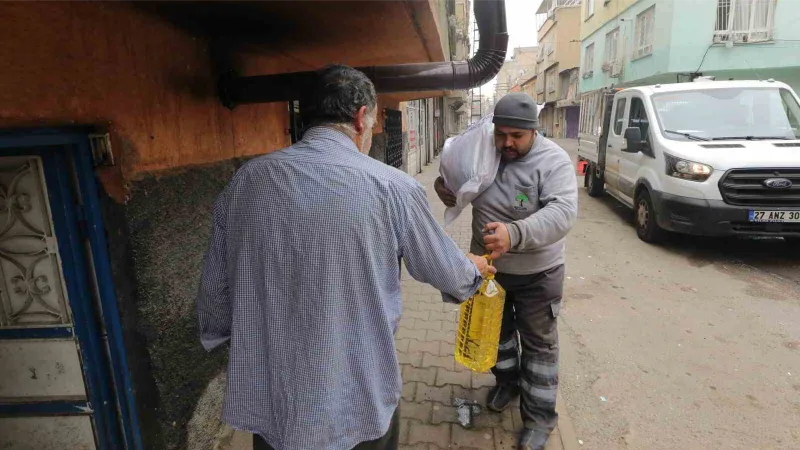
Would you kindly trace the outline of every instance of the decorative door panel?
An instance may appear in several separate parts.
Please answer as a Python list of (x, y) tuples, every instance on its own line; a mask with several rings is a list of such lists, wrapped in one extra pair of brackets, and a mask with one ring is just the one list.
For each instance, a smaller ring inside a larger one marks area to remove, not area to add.
[(91, 418), (87, 415), (82, 416), (65, 416), (13, 417), (0, 418), (0, 427), (3, 431), (0, 435), (0, 448), (18, 450), (41, 450), (45, 449), (74, 450), (90, 450), (96, 448), (93, 428)]
[[(0, 417), (0, 426), (4, 431), (0, 440), (0, 448), (58, 448), (53, 445), (59, 443), (64, 448), (95, 449), (95, 441), (78, 343), (73, 335), (44, 338), (31, 338), (26, 332), (47, 333), (73, 324), (52, 217), (42, 158), (38, 156), (0, 157), (0, 331), (18, 330), (20, 339), (0, 339), (0, 402), (7, 405), (27, 405), (35, 407), (66, 401), (84, 405), (85, 414), (70, 417), (37, 415), (9, 417)], [(35, 438), (30, 433), (36, 429)]]
[(58, 246), (54, 233), (40, 157), (0, 157), (0, 284), (0, 294), (2, 298), (0, 305), (0, 327), (14, 327), (64, 325), (71, 323), (58, 253)]
[(133, 399), (132, 379), (127, 364), (104, 230), (88, 132), (84, 129), (0, 131), (0, 449), (142, 450), (143, 446), (138, 430), (138, 416)]
[(74, 400), (86, 400), (86, 392), (80, 359), (74, 339), (65, 340), (19, 339), (0, 341), (0, 376), (0, 398), (6, 401), (23, 400), (27, 401), (46, 400), (52, 398), (68, 398)]

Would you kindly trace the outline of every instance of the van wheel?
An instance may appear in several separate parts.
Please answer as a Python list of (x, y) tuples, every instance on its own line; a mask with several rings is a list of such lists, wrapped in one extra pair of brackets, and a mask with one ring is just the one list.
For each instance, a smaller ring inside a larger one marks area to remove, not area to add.
[(642, 241), (650, 243), (656, 243), (662, 240), (665, 234), (664, 230), (657, 224), (655, 211), (651, 197), (649, 191), (643, 188), (636, 198), (635, 202), (636, 206), (635, 213), (636, 229), (637, 235)]
[(592, 164), (587, 170), (585, 176), (585, 185), (589, 196), (594, 197), (600, 197), (604, 192), (604, 181), (602, 176), (598, 176), (597, 169), (596, 165)]

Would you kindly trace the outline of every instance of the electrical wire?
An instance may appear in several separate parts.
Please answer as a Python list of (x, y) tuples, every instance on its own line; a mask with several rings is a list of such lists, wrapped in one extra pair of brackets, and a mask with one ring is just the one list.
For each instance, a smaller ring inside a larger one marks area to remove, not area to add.
[[(711, 43), (706, 50), (697, 69), (693, 72), (698, 73), (702, 67), (702, 66), (707, 55), (711, 48), (719, 44)], [(800, 40), (786, 39), (772, 39), (772, 41), (777, 42), (800, 42)], [(766, 48), (792, 48), (790, 47), (770, 46)]]
[(709, 45), (704, 54), (700, 63), (698, 67), (694, 72), (694, 73), (698, 73), (700, 70), (708, 53), (710, 50), (714, 45), (713, 43), (710, 45)]

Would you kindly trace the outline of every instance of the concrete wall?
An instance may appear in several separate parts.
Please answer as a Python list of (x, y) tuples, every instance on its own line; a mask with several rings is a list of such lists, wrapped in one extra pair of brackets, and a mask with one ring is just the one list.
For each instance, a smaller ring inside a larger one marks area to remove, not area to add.
[(669, 66), (669, 72), (692, 72), (698, 70), (708, 75), (715, 75), (721, 79), (733, 78), (744, 79), (773, 78), (789, 83), (797, 90), (800, 86), (800, 28), (797, 23), (800, 16), (800, 1), (776, 1), (773, 41), (763, 43), (737, 44), (732, 48), (728, 48), (723, 45), (712, 45), (716, 16), (717, 1), (713, 0), (700, 0), (691, 2), (675, 0), (675, 16), (682, 19), (672, 21)]
[(514, 49), (513, 54), (513, 59), (518, 62), (521, 67), (526, 70), (531, 68), (535, 65), (536, 61), (536, 56), (538, 52), (538, 46), (533, 46), (531, 47), (519, 47)]
[[(211, 44), (125, 2), (55, 2), (51, 3), (3, 2), (0, 6), (0, 15), (9, 22), (0, 32), (0, 59), (9, 62), (0, 75), (0, 127), (19, 127), (78, 124), (106, 127), (111, 133), (120, 185), (150, 172), (259, 154), (283, 147), (289, 143), (287, 106), (283, 103), (243, 106), (230, 111), (220, 104), (216, 94), (217, 74), (213, 72)], [(405, 5), (383, 2), (368, 5), (371, 13), (386, 15), (382, 23), (369, 18), (373, 27), (378, 26), (394, 39), (392, 46), (380, 41), (371, 43), (367, 53), (357, 46), (342, 46), (329, 36), (318, 47), (293, 49), (293, 53), (274, 51), (238, 55), (242, 74), (262, 74), (311, 69), (334, 61), (357, 65), (431, 61), (441, 61), (445, 54), (442, 47), (449, 39), (442, 37), (435, 16), (441, 5), (434, 0)]]
[(521, 87), (521, 91), (527, 94), (533, 98), (536, 99), (535, 85), (536, 83), (536, 77), (532, 77), (532, 78), (525, 82)]
[[(582, 6), (558, 7), (553, 10), (551, 15), (547, 10), (548, 5), (541, 5), (536, 19), (542, 24), (538, 31), (539, 44), (544, 50), (538, 63), (536, 77), (526, 82), (523, 89), (534, 97), (539, 104), (547, 103), (546, 107), (539, 114), (540, 128), (548, 137), (560, 137), (564, 134), (565, 124), (563, 108), (557, 108), (556, 104), (561, 96), (563, 82), (561, 73), (575, 68), (580, 65), (580, 53), (581, 47), (579, 42)], [(567, 87), (570, 76), (566, 75)], [(550, 45), (553, 51), (548, 53)]]
[[(539, 43), (550, 43), (546, 46), (541, 44), (544, 49), (552, 45), (553, 52), (549, 53), (546, 49), (542, 54), (542, 60), (537, 63), (536, 76), (545, 81), (545, 91), (538, 96), (537, 101), (544, 102), (554, 102), (558, 100), (561, 89), (561, 78), (558, 73), (576, 67), (580, 64), (580, 45), (578, 41), (580, 22), (580, 7), (560, 7), (555, 9), (552, 18), (546, 20), (539, 30)], [(555, 91), (551, 92), (547, 85), (551, 78)]]
[[(88, 125), (110, 132), (116, 165), (96, 171), (102, 183), (104, 211), (114, 280), (146, 449), (210, 448), (224, 428), (219, 421), (219, 399), (224, 387), (224, 369), (227, 355), (223, 348), (209, 355), (199, 346), (194, 308), (200, 272), (210, 230), (211, 206), (242, 160), (289, 145), (287, 104), (283, 103), (241, 106), (232, 111), (223, 107), (216, 96), (215, 47), (203, 36), (192, 34), (135, 4), (120, 2), (1, 2), (0, 13), (6, 23), (0, 30), (0, 59), (6, 63), (0, 77), (0, 128)], [(261, 74), (312, 69), (331, 62), (362, 65), (443, 60), (434, 8), (438, 3), (429, 2), (369, 2), (355, 19), (376, 32), (323, 36), (313, 43), (298, 40), (277, 48), (266, 46), (259, 51), (239, 50), (235, 59), (242, 74)], [(381, 121), (374, 140), (375, 155), (386, 148)], [(379, 107), (399, 108), (398, 99), (381, 98)], [(280, 1), (274, 8), (305, 7)], [(351, 45), (372, 36), (367, 46)], [(322, 14), (323, 5), (308, 14)]]
[(560, 65), (557, 63), (545, 70), (543, 75), (545, 78), (545, 99), (546, 103), (555, 102), (558, 100), (560, 82), (559, 75)]
[(505, 61), (496, 78), (495, 93), (495, 98), (502, 98), (511, 88), (527, 79), (535, 73), (536, 69), (536, 57), (540, 47), (517, 47), (511, 53), (511, 58)]
[[(594, 43), (594, 56), (593, 75), (589, 78), (581, 78), (580, 83), (580, 92), (586, 92), (613, 85), (622, 85), (655, 76), (668, 74), (671, 48), (672, 26), (675, 15), (673, 1), (641, 0), (626, 9), (582, 40), (581, 45), (581, 62), (582, 74), (585, 70), (585, 48)], [(653, 50), (651, 54), (637, 59), (632, 59), (634, 46), (636, 16), (655, 4), (655, 28), (653, 40)], [(620, 77), (612, 77), (610, 72), (602, 72), (606, 48), (606, 35), (619, 26), (619, 53), (623, 62), (623, 69)], [(675, 79), (674, 73), (670, 79)]]
[[(584, 39), (606, 24), (610, 20), (615, 19), (621, 12), (640, 0), (582, 0), (581, 8), (581, 16), (580, 39)], [(594, 13), (590, 18), (587, 14), (587, 2), (594, 2)]]
[(580, 24), (581, 7), (570, 7), (568, 8), (559, 8), (555, 10), (555, 16), (557, 25), (556, 38), (556, 47), (555, 54), (561, 71), (571, 69), (580, 65)]
[(540, 129), (545, 132), (547, 137), (553, 137), (555, 128), (555, 121), (556, 109), (554, 105), (550, 105), (541, 110), (539, 117), (540, 125)]
[[(235, 169), (235, 159), (274, 150), (289, 144), (286, 103), (260, 105), (229, 111), (218, 100), (208, 41), (186, 33), (126, 3), (57, 2), (44, 4), (0, 2), (0, 15), (8, 22), (0, 31), (0, 58), (7, 63), (0, 75), (0, 127), (39, 127), (61, 125), (91, 125), (109, 132), (117, 165), (97, 172), (104, 186), (106, 228), (124, 334), (146, 448), (159, 449), (185, 447), (186, 426), (201, 392), (224, 367), (226, 356), (223, 351), (208, 356), (198, 343), (194, 305), (201, 265), (210, 229), (210, 206)], [(286, 67), (286, 59), (272, 60), (274, 67)]]
[(456, 60), (463, 60), (469, 58), (472, 36), (470, 32), (469, 22), (472, 14), (472, 3), (468, 0), (455, 0), (455, 13), (457, 24), (457, 28), (461, 30), (461, 36), (456, 39), (456, 49), (455, 53), (457, 57)]
[[(649, 84), (653, 83), (678, 82), (677, 74), (699, 71), (706, 75), (714, 75), (721, 79), (759, 79), (774, 78), (792, 85), (797, 90), (800, 86), (800, 30), (795, 23), (800, 14), (800, 2), (790, 2), (780, 1), (776, 3), (773, 40), (765, 43), (737, 44), (732, 48), (712, 43), (718, 2), (713, 0), (640, 0), (636, 2), (629, 2), (629, 7), (613, 14), (610, 20), (585, 37), (581, 45), (583, 50), (593, 42), (595, 46), (594, 75), (590, 78), (581, 80), (581, 93), (612, 85)], [(655, 31), (652, 54), (635, 60), (631, 57), (634, 46), (636, 16), (655, 4)], [(623, 74), (619, 77), (611, 77), (610, 73), (601, 70), (605, 53), (605, 34), (618, 26), (620, 30), (620, 53), (624, 61)], [(610, 6), (618, 0), (611, 0)]]
[(440, 0), (438, 1), (430, 0), (434, 9), (434, 15), (437, 25), (441, 46), (445, 61), (446, 60), (450, 60), (451, 52), (449, 34), (449, 23), (447, 10), (448, 8), (448, 3), (454, 4), (454, 0)]
[(539, 75), (552, 65), (558, 63), (557, 54), (557, 23), (553, 20), (547, 20), (542, 28), (539, 29), (538, 40), (542, 49), (539, 60), (537, 62), (537, 75)]
[(538, 74), (534, 81), (535, 82), (534, 91), (536, 94), (536, 100), (538, 104), (544, 104), (546, 101), (545, 95), (546, 93), (546, 88), (545, 84), (546, 78), (543, 72)]
[(216, 98), (216, 76), (211, 71), (209, 44), (178, 30), (165, 22), (156, 20), (125, 3), (57, 2), (44, 5), (28, 2), (2, 2), (0, 13), (7, 23), (0, 31), (0, 60), (7, 62), (0, 76), (0, 127), (18, 127), (80, 124), (90, 124), (110, 130), (121, 182), (135, 179), (144, 172), (212, 162), (255, 154), (286, 145), (288, 138), (285, 132), (288, 124), (285, 104), (270, 104), (229, 112)]
[(227, 360), (227, 353), (224, 348), (209, 354), (199, 345), (194, 307), (203, 260), (211, 230), (211, 206), (239, 165), (235, 159), (211, 165), (191, 168), (178, 173), (150, 176), (133, 184), (132, 199), (125, 207), (129, 244), (133, 258), (128, 271), (116, 273), (119, 279), (130, 275), (138, 282), (134, 300), (138, 315), (137, 331), (144, 337), (157, 390), (158, 406), (153, 413), (161, 425), (162, 446), (149, 448), (178, 448), (186, 445), (186, 423), (192, 418), (207, 424), (206, 432), (215, 436), (220, 425), (219, 410), (201, 411), (200, 415), (194, 414), (198, 399), (212, 380), (223, 371)]

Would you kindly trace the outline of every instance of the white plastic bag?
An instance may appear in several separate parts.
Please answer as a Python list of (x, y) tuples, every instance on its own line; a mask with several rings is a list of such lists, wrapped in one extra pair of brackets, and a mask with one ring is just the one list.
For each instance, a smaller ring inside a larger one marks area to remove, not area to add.
[(500, 155), (496, 150), (494, 142), (494, 126), (492, 122), (493, 114), (488, 114), (459, 135), (446, 140), (443, 148), (440, 169), (440, 173), (444, 180), (445, 186), (455, 194), (457, 201), (456, 207), (447, 208), (445, 215), (445, 226), (449, 226), (460, 214), (464, 208), (488, 188), (494, 181), (500, 162)]

